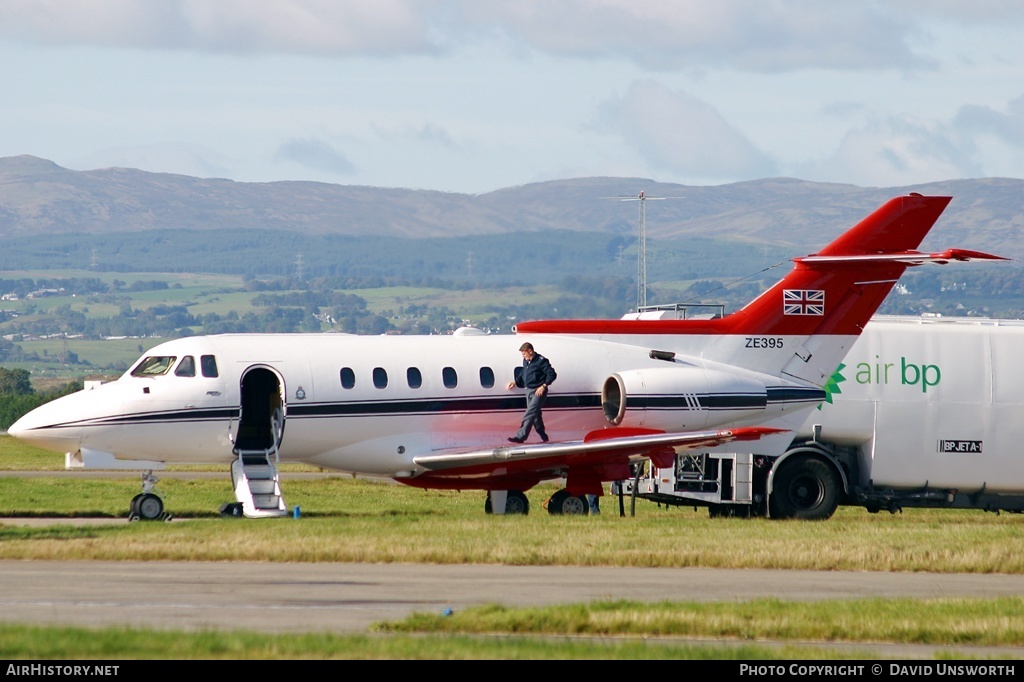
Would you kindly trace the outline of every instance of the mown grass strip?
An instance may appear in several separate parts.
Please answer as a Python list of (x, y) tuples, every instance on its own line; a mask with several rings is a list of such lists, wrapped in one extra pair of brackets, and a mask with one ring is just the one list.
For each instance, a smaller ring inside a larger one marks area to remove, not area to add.
[(501, 633), (574, 636), (707, 637), (746, 641), (765, 640), (864, 643), (892, 642), (952, 646), (1024, 647), (1024, 597), (1007, 597), (990, 599), (945, 598), (939, 599), (866, 599), (811, 601), (807, 602), (761, 599), (732, 603), (609, 601), (560, 607), (512, 608), (496, 605), (475, 607), (449, 615), (418, 613), (400, 622), (379, 624), (376, 629), (382, 632), (413, 632), (465, 634)]
[[(353, 635), (276, 633), (271, 634), (242, 631), (212, 631), (189, 632), (146, 629), (104, 628), (42, 627), (0, 624), (0, 658), (8, 661), (71, 660), (300, 660), (304, 659), (367, 660), (793, 660), (851, 660), (876, 658), (870, 647), (854, 650), (799, 644), (776, 646), (751, 643), (724, 645), (679, 641), (606, 638), (510, 636), (481, 636), (444, 634), (408, 635)], [(950, 652), (944, 657), (958, 657), (957, 652)]]

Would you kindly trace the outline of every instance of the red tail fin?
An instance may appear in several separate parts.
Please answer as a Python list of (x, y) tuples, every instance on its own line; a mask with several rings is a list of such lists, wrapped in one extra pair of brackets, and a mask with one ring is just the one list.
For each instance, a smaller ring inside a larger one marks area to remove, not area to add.
[(891, 199), (879, 208), (818, 252), (818, 256), (829, 256), (890, 253), (916, 249), (949, 203), (952, 197), (926, 197), (919, 194), (912, 194)]
[(989, 254), (952, 249), (934, 255), (915, 251), (950, 201), (952, 197), (912, 194), (892, 199), (815, 254), (794, 260), (796, 266), (785, 278), (739, 311), (715, 320), (575, 320), (527, 322), (516, 326), (519, 333), (636, 334), (717, 334), (799, 336), (824, 335), (858, 335), (907, 267), (927, 262), (945, 263), (951, 260), (1006, 260)]
[(791, 273), (757, 299), (736, 313), (736, 333), (803, 335), (816, 334), (858, 335), (876, 311), (906, 268), (929, 259), (915, 251), (952, 198), (911, 195), (892, 199), (814, 255), (795, 259), (796, 266)]

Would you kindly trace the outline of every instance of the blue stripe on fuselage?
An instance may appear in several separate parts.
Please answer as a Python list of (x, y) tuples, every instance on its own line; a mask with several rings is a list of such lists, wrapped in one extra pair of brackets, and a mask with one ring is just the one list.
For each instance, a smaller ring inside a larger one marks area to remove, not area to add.
[[(293, 402), (287, 406), (288, 418), (323, 418), (361, 416), (434, 415), (450, 413), (498, 413), (524, 410), (526, 398), (520, 396), (436, 398), (417, 400), (376, 400), (306, 404)], [(641, 410), (686, 410), (703, 409), (712, 411), (765, 409), (769, 404), (788, 403), (817, 403), (825, 400), (825, 391), (811, 387), (769, 387), (766, 394), (756, 393), (691, 394), (627, 397), (627, 408)], [(137, 413), (51, 425), (52, 427), (89, 426), (110, 426), (178, 422), (199, 422), (238, 419), (239, 408), (216, 408)], [(601, 395), (594, 393), (556, 394), (548, 398), (545, 409), (564, 410), (597, 409), (601, 408)]]

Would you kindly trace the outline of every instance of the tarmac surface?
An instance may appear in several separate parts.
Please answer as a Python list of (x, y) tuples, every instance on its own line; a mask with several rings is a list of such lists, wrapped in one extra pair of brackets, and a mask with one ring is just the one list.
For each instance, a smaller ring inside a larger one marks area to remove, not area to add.
[[(802, 600), (872, 597), (989, 597), (1024, 594), (1024, 576), (744, 570), (581, 567), (525, 567), (490, 565), (353, 564), (337, 563), (28, 561), (0, 560), (0, 621), (41, 625), (126, 626), (184, 630), (243, 629), (270, 632), (319, 632), (367, 634), (372, 623), (400, 620), (414, 612), (442, 613), (490, 603), (518, 606), (565, 604), (614, 599), (649, 600), (735, 601), (763, 597)], [(927, 659), (954, 647), (887, 645), (824, 645), (829, 648), (873, 652), (884, 658)], [(1024, 659), (1024, 648), (956, 648), (960, 653), (975, 657)], [(783, 646), (781, 642), (758, 642), (771, 646)]]
[[(238, 629), (268, 632), (329, 632), (337, 634), (367, 634), (374, 623), (402, 620), (414, 612), (443, 613), (488, 603), (514, 607), (584, 603), (597, 600), (739, 601), (767, 597), (802, 600), (884, 597), (990, 597), (1024, 595), (1024, 575), (939, 574), (685, 568), (561, 567), (458, 565), (241, 562), (32, 561), (0, 560), (0, 623), (94, 627), (125, 626), (188, 631)], [(859, 656), (892, 659), (930, 659), (943, 654), (1024, 661), (1024, 647), (959, 647), (920, 645), (758, 641), (763, 646), (778, 647), (800, 643), (853, 652)], [(122, 518), (18, 518), (0, 518), (0, 526), (117, 525), (128, 522)], [(169, 477), (200, 478), (225, 476), (214, 472), (158, 472)], [(752, 641), (688, 640), (695, 643), (734, 646)], [(55, 472), (4, 472), (4, 476), (52, 476)], [(322, 473), (299, 474), (294, 477), (323, 477)], [(122, 472), (135, 478), (139, 472)], [(111, 472), (95, 472), (109, 478)]]

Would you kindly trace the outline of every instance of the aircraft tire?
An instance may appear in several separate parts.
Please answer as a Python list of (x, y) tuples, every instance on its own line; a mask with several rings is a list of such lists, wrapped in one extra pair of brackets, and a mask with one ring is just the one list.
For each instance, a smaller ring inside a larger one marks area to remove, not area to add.
[(162, 516), (164, 508), (161, 498), (151, 493), (146, 493), (139, 498), (136, 504), (139, 518), (147, 520), (154, 520), (158, 519)]
[(520, 491), (508, 491), (506, 502), (505, 514), (511, 514), (528, 515), (529, 511), (529, 501), (525, 494)]
[(774, 477), (773, 488), (769, 501), (770, 518), (777, 519), (826, 520), (833, 515), (838, 506), (840, 485), (835, 472), (826, 462), (814, 457), (801, 457), (784, 461)]
[(136, 517), (136, 521), (140, 516), (138, 506), (139, 502), (144, 495), (140, 493), (133, 497), (130, 503), (129, 508), (129, 515), (130, 519), (132, 516)]
[(547, 504), (547, 509), (550, 515), (587, 515), (589, 512), (589, 502), (585, 496), (571, 496), (566, 489), (561, 489), (554, 494), (549, 500)]
[[(509, 490), (507, 494), (505, 509), (505, 515), (528, 515), (529, 511), (529, 500), (523, 492)], [(488, 492), (485, 499), (485, 514), (493, 514), (493, 509), (491, 499)]]

